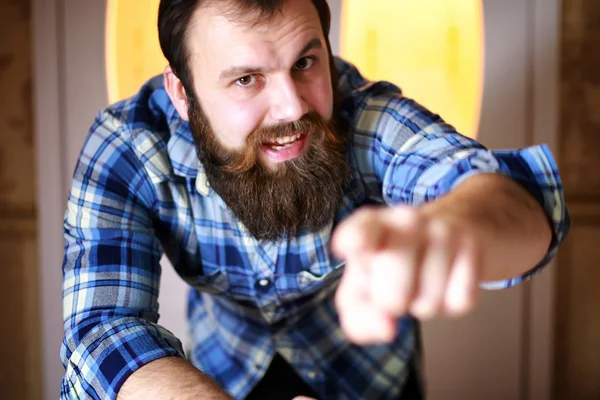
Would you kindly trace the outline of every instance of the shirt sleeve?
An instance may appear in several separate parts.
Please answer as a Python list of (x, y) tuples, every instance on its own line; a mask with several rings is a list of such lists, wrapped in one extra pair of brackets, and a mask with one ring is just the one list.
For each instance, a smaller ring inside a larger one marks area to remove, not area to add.
[(406, 204), (419, 205), (440, 197), (471, 176), (482, 173), (497, 173), (510, 177), (525, 187), (541, 204), (552, 227), (553, 237), (549, 250), (543, 260), (522, 276), (504, 281), (482, 283), (482, 287), (489, 289), (505, 288), (518, 284), (542, 269), (553, 257), (570, 228), (570, 219), (565, 204), (563, 188), (554, 158), (546, 145), (539, 145), (517, 150), (491, 151), (479, 143), (456, 132), (452, 126), (414, 101), (403, 96), (395, 86), (385, 82), (372, 82), (354, 93), (352, 97), (353, 104), (346, 108), (353, 111), (346, 115), (354, 129), (353, 158), (369, 196), (389, 204)]
[(122, 384), (138, 368), (156, 359), (167, 356), (183, 356), (182, 343), (172, 334), (157, 324), (161, 247), (153, 232), (151, 215), (156, 203), (156, 193), (138, 157), (119, 132), (120, 124), (110, 115), (103, 113), (98, 116), (85, 143), (76, 167), (64, 222), (65, 247), (63, 265), (63, 305), (64, 337), (61, 349), (61, 359), (66, 370), (61, 387), (61, 399), (115, 399)]

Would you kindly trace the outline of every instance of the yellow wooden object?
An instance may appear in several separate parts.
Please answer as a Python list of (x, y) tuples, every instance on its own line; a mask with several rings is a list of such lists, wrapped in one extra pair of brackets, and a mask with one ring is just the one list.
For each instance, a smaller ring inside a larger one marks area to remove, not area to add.
[[(483, 83), (484, 58), (483, 15), (481, 0), (342, 0), (341, 56), (354, 63), (367, 78), (392, 81), (403, 89), (404, 93), (440, 115), (465, 135), (475, 138), (479, 121)], [(109, 102), (113, 102), (135, 94), (147, 79), (162, 72), (167, 63), (159, 47), (156, 24), (159, 0), (107, 0), (106, 62)]]
[(401, 87), (406, 96), (413, 98), (455, 126), (459, 132), (474, 138), (478, 128), (483, 86), (484, 54), (484, 38), (482, 0), (342, 0), (341, 55), (356, 65), (367, 78), (390, 81)]
[(160, 49), (157, 31), (157, 20), (159, 0), (108, 0), (107, 4), (105, 53), (108, 90), (108, 98), (110, 103), (120, 100), (135, 94), (146, 80), (155, 75), (162, 73), (167, 63)]

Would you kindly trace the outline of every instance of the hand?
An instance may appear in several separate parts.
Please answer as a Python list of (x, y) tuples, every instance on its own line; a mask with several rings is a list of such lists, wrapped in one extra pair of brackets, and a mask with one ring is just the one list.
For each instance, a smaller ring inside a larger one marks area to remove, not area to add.
[(318, 400), (316, 399), (304, 396), (298, 396), (293, 399), (294, 400)]
[(332, 237), (332, 252), (347, 263), (335, 299), (342, 329), (350, 340), (358, 344), (368, 344), (390, 342), (396, 337), (396, 319), (409, 312), (417, 318), (428, 319), (438, 315), (458, 315), (468, 312), (473, 306), (477, 297), (481, 254), (481, 249), (474, 234), (460, 224), (428, 214), (422, 208), (400, 207), (363, 208), (357, 211), (339, 225)]

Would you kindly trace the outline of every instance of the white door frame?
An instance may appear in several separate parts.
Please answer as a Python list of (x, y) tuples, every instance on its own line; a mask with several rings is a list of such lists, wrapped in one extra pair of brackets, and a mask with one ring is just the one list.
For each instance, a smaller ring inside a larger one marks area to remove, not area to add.
[(34, 119), (37, 183), (38, 229), (40, 296), (42, 367), (42, 393), (44, 399), (58, 399), (60, 391), (60, 380), (63, 373), (63, 368), (59, 358), (59, 347), (62, 340), (61, 281), (61, 264), (63, 253), (62, 224), (66, 201), (67, 186), (64, 180), (64, 120), (62, 66), (62, 47), (59, 32), (62, 32), (59, 7), (59, 0), (32, 0), (33, 76), (33, 97), (35, 114)]

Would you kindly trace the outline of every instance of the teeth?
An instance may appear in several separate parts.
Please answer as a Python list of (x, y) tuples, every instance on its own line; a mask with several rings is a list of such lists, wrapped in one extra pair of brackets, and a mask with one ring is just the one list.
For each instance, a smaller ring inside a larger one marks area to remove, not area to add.
[(290, 143), (282, 146), (272, 146), (273, 149), (277, 151), (283, 150), (288, 148), (292, 146), (293, 144), (294, 143)]
[(284, 138), (278, 138), (276, 139), (276, 143), (284, 145), (288, 143), (292, 143), (299, 139), (301, 136), (301, 134), (295, 134), (297, 135), (282, 137)]

